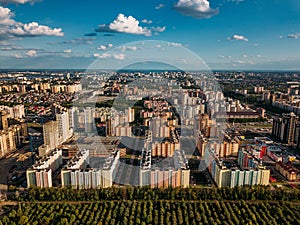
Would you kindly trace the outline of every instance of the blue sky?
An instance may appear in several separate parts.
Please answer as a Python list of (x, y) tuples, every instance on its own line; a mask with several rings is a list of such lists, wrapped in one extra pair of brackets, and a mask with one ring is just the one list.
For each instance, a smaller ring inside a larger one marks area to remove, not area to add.
[(43, 0), (39, 1), (25, 0), (0, 0), (0, 68), (25, 68), (29, 69), (42, 68), (86, 68), (95, 60), (105, 60), (109, 58), (118, 61), (126, 59), (126, 51), (136, 52), (141, 49), (131, 47), (114, 56), (106, 52), (118, 46), (137, 41), (152, 40), (160, 40), (170, 42), (175, 47), (186, 47), (201, 57), (211, 69), (237, 70), (241, 69), (258, 70), (300, 70), (300, 2), (296, 0), (243, 0), (175, 0), (171, 1), (161, 0), (142, 1), (140, 0), (112, 1), (92, 0), (81, 1), (61, 0)]

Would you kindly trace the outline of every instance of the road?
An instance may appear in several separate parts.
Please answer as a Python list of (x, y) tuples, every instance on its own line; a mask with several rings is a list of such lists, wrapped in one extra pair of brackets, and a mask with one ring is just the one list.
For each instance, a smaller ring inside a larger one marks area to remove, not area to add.
[(16, 151), (15, 154), (11, 154), (5, 158), (0, 160), (0, 195), (2, 192), (6, 192), (8, 188), (8, 180), (7, 180), (10, 168), (16, 163), (17, 159), (16, 157), (12, 157), (18, 153), (23, 154), (27, 151), (28, 151), (30, 147), (31, 146), (27, 145), (22, 148)]

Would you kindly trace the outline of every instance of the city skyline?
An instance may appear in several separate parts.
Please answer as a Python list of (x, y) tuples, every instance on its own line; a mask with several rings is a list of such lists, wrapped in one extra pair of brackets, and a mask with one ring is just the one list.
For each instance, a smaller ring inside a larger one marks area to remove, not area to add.
[[(289, 0), (282, 3), (276, 0), (268, 1), (233, 0), (211, 1), (204, 0), (152, 1), (141, 4), (136, 1), (116, 2), (88, 1), (83, 4), (72, 4), (67, 1), (60, 1), (0, 0), (0, 51), (0, 69), (85, 69), (96, 60), (109, 60), (121, 61), (127, 58), (127, 52), (137, 52), (141, 50), (132, 44), (121, 53), (111, 56), (105, 52), (123, 44), (152, 40), (170, 42), (173, 48), (186, 47), (203, 59), (211, 70), (300, 70), (299, 64), (300, 60), (298, 42), (300, 17), (298, 13), (300, 5), (296, 0)], [(163, 46), (157, 46), (160, 50), (164, 51)]]

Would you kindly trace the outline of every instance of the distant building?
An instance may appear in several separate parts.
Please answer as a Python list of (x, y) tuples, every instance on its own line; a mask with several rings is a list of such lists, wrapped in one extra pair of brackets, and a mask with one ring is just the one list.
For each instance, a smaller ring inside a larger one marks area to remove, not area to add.
[(89, 133), (88, 134), (93, 132), (94, 128), (95, 124), (94, 126), (94, 122), (93, 109), (90, 107), (88, 107), (84, 109), (84, 121), (85, 129), (85, 133)]
[(157, 142), (157, 141), (152, 144), (152, 151), (151, 153), (153, 157), (170, 157), (174, 156), (174, 154), (175, 150), (179, 150), (180, 146), (178, 142), (169, 141)]
[(6, 113), (8, 117), (18, 119), (23, 119), (25, 116), (25, 109), (24, 105), (18, 105), (10, 107), (1, 105), (0, 108), (0, 109), (4, 114)]
[(171, 127), (167, 126), (167, 118), (152, 118), (152, 120), (150, 122), (150, 128), (152, 132), (153, 137), (170, 137), (170, 135)]
[(197, 140), (197, 147), (199, 151), (202, 156), (205, 156), (205, 149), (207, 148), (214, 149), (214, 150), (218, 156), (222, 158), (225, 157), (233, 156), (237, 156), (239, 147), (239, 143), (238, 138), (229, 134), (225, 132), (223, 132), (219, 134), (222, 138), (220, 141), (219, 138), (213, 138), (207, 137), (202, 134), (200, 134)]
[[(132, 127), (130, 126), (117, 126), (115, 129), (115, 136), (120, 137), (131, 137), (132, 135)], [(109, 133), (107, 134), (111, 134), (113, 133)], [(107, 131), (110, 132), (110, 130)]]
[(264, 115), (264, 111), (259, 112), (255, 111), (238, 111), (236, 112), (229, 112), (225, 113), (221, 112), (222, 113), (217, 113), (215, 114), (216, 118), (236, 119), (258, 119), (263, 117)]
[(254, 88), (254, 93), (260, 93), (264, 92), (264, 87), (262, 86), (257, 86), (255, 87)]
[(295, 181), (300, 179), (300, 170), (298, 169), (289, 162), (287, 163), (279, 162), (277, 163), (276, 164), (276, 170), (280, 172), (288, 181)]
[(294, 114), (295, 113), (292, 113), (288, 114), (282, 114), (282, 117), (278, 117), (274, 118), (273, 122), (272, 135), (279, 140), (290, 145), (297, 144), (295, 140), (299, 140), (299, 136), (300, 128), (298, 123), (299, 117)]
[(5, 111), (2, 111), (0, 115), (0, 121), (1, 119), (0, 124), (0, 130), (4, 130), (8, 128), (9, 126), (8, 120), (9, 116)]

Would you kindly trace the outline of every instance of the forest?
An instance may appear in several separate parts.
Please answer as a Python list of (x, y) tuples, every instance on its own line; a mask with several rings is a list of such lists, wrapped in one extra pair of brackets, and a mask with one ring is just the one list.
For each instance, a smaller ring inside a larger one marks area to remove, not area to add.
[(189, 188), (185, 189), (179, 188), (157, 189), (152, 189), (148, 187), (138, 188), (129, 187), (101, 189), (97, 190), (79, 190), (52, 188), (48, 189), (32, 188), (23, 193), (18, 193), (9, 196), (9, 203), (15, 203), (12, 205), (9, 204), (2, 206), (0, 225), (5, 224), (43, 225), (52, 224), (60, 225), (63, 224), (68, 225), (91, 224), (95, 225), (104, 224), (110, 225), (119, 224), (159, 224), (164, 225), (173, 224), (208, 224), (206, 225), (217, 224), (233, 225), (256, 224), (263, 225), (268, 224), (272, 225), (281, 224), (300, 224), (300, 202), (299, 204), (300, 192), (298, 189), (290, 190), (285, 190), (278, 188), (271, 190), (267, 187), (259, 187), (219, 188)]
[(286, 204), (262, 202), (263, 203), (247, 203), (243, 201), (230, 202), (222, 201), (207, 201), (203, 202), (199, 201), (128, 201), (107, 201), (102, 202), (75, 204), (67, 203), (59, 204), (47, 203), (43, 204), (33, 203), (21, 204), (17, 206), (1, 219), (0, 224), (40, 225), (50, 225), (54, 224), (58, 225), (67, 224), (73, 225), (90, 224), (100, 225), (129, 224), (156, 224), (165, 225), (188, 224), (204, 224), (208, 225), (217, 224), (231, 225), (238, 224), (244, 225), (248, 224), (271, 225), (282, 224), (289, 225), (300, 224), (300, 208), (299, 204), (286, 203)]

